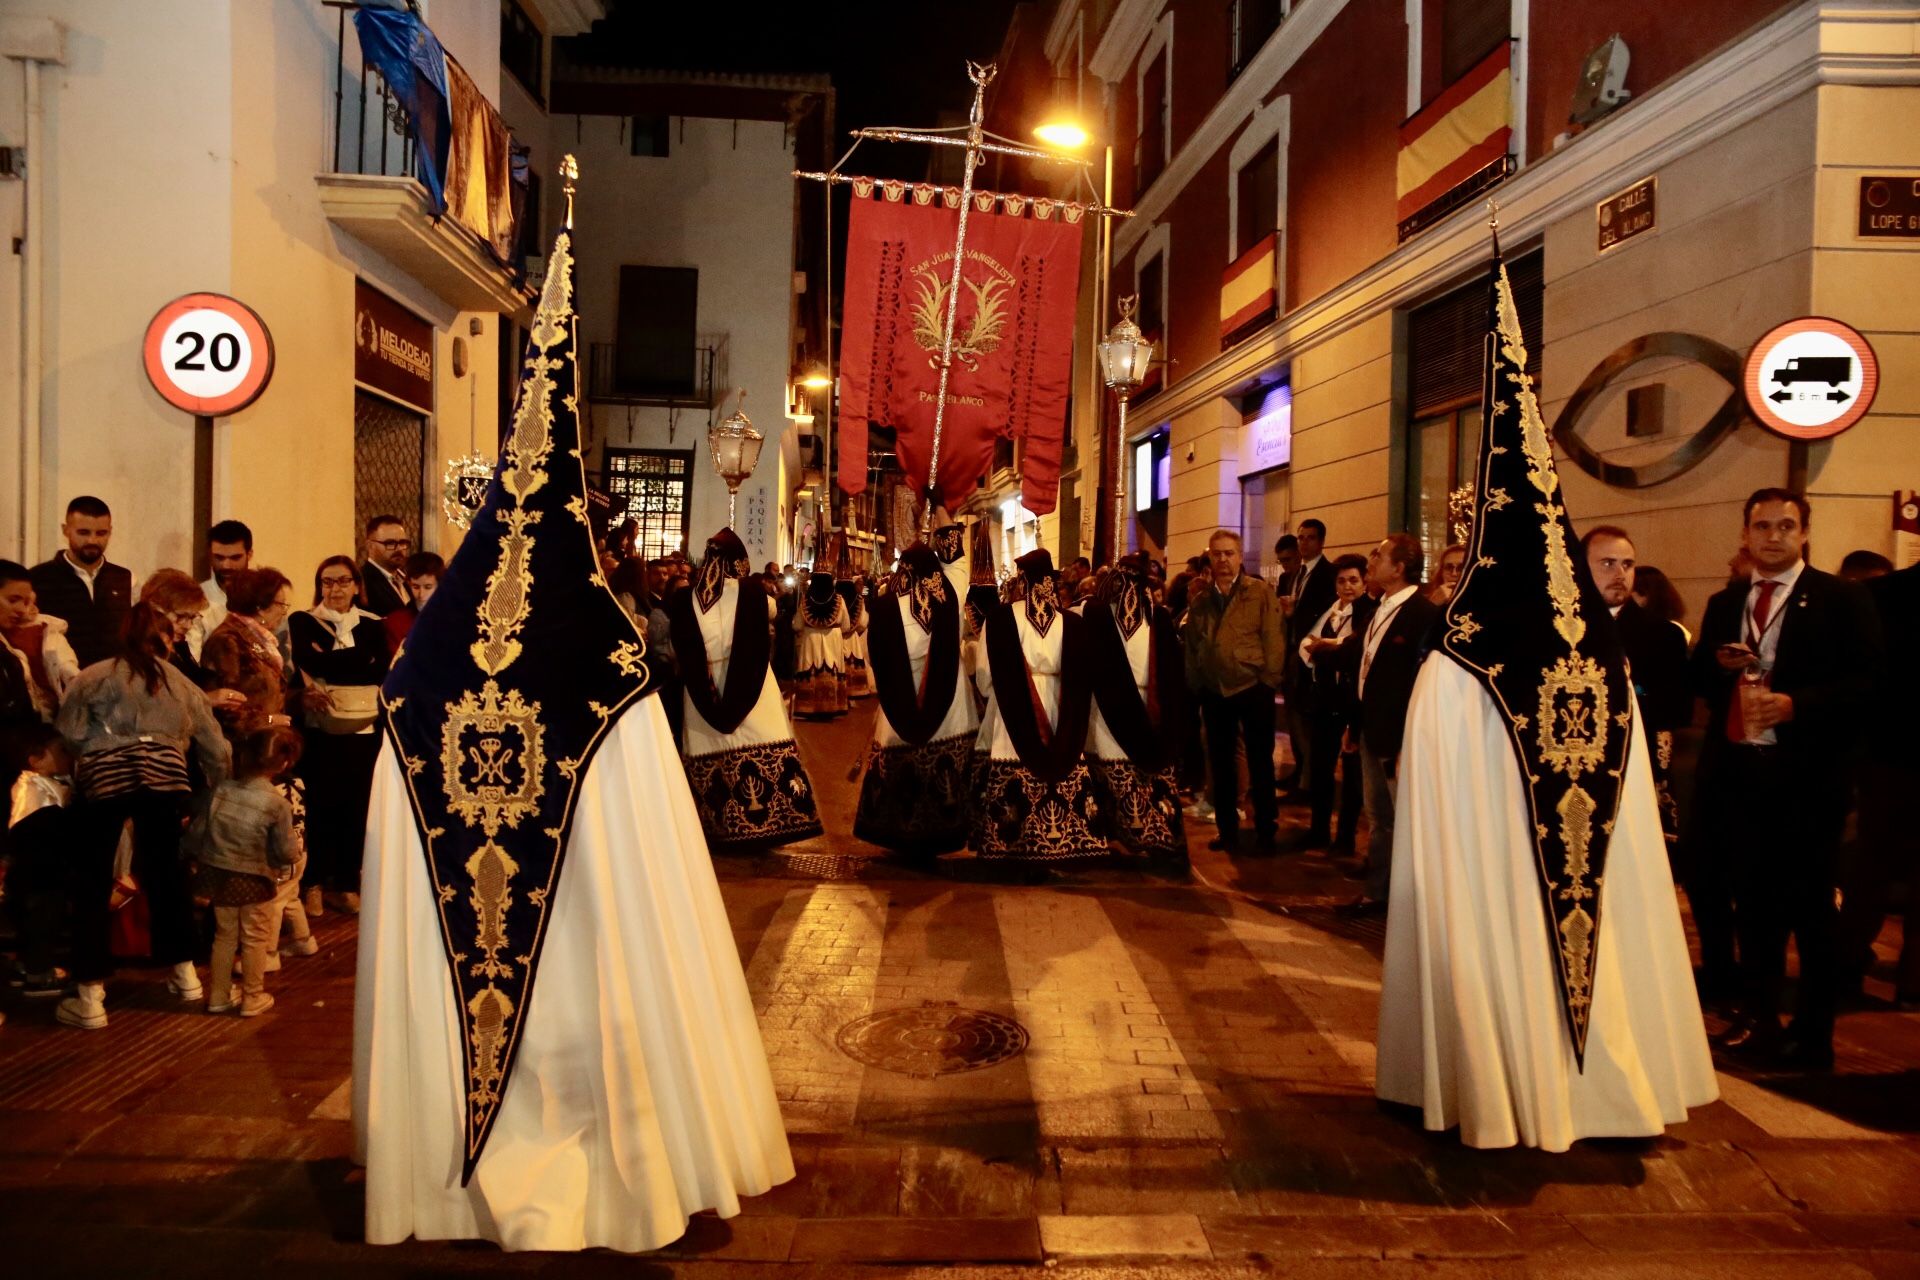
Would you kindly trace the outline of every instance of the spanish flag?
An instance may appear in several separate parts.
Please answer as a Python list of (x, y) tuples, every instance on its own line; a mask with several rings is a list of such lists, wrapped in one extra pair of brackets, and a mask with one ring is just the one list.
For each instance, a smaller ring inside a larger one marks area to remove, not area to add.
[(1264, 238), (1224, 271), (1220, 304), (1222, 348), (1251, 326), (1274, 318), (1277, 306), (1278, 252), (1280, 233), (1276, 231)]
[(1511, 135), (1511, 43), (1503, 40), (1494, 51), (1401, 126), (1397, 173), (1397, 214), (1404, 236), (1410, 229), (1404, 224), (1483, 170), (1506, 159)]

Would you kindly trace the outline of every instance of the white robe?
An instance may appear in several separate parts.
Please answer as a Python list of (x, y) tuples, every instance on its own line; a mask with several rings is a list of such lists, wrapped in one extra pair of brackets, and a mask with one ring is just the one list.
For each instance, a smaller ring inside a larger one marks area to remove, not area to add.
[[(1058, 616), (1044, 635), (1031, 623), (1022, 604), (1016, 603), (1011, 611), (1021, 649), (1024, 654), (1041, 710), (1049, 727), (1058, 723), (1061, 688), (1060, 676), (1066, 623)], [(999, 712), (986, 645), (987, 632), (996, 624), (991, 619), (981, 633), (979, 654), (973, 676), (986, 703), (977, 738), (977, 751), (997, 761), (1018, 761), (1018, 754)]]
[(1476, 679), (1442, 653), (1430, 656), (1413, 690), (1399, 775), (1391, 901), (1381, 998), (1376, 1090), (1381, 1099), (1421, 1107), (1430, 1131), (1459, 1126), (1463, 1143), (1475, 1147), (1531, 1146), (1561, 1152), (1581, 1138), (1652, 1136), (1719, 1096), (1655, 801), (1646, 743), (1635, 714), (1624, 787), (1601, 890), (1600, 932), (1584, 1073), (1576, 1068), (1549, 942), (1540, 878), (1517, 761), (1496, 705)]
[[(912, 688), (919, 691), (924, 680), (933, 634), (916, 621), (907, 602), (896, 595), (890, 594), (873, 602), (873, 610), (898, 610), (910, 665)], [(976, 733), (979, 722), (972, 700), (964, 686), (966, 676), (963, 668), (959, 673), (954, 694), (942, 722), (928, 742), (933, 742)], [(873, 745), (883, 750), (906, 745), (893, 728), (882, 704), (875, 718)]]
[[(1150, 622), (1143, 622), (1130, 637), (1122, 636), (1137, 693), (1144, 705), (1148, 697), (1149, 667), (1153, 628)], [(1102, 760), (1126, 760), (1128, 755), (1113, 737), (1100, 710), (1099, 700), (1095, 698), (1090, 713), (1088, 747), (1090, 755)], [(1094, 602), (1087, 605), (1088, 609), (1110, 609), (1110, 605)]]
[(845, 602), (837, 597), (832, 621), (826, 626), (816, 625), (808, 619), (805, 597), (796, 602), (794, 627), (797, 637), (796, 669), (803, 675), (823, 669), (844, 674), (852, 623)]
[[(792, 740), (793, 734), (776, 677), (769, 662), (760, 696), (749, 714), (731, 734), (719, 734), (703, 719), (690, 696), (684, 693), (685, 755), (697, 757), (742, 747)], [(741, 598), (739, 581), (729, 580), (723, 583), (721, 596), (712, 608), (703, 612), (695, 601), (693, 605), (709, 660), (708, 664), (715, 689), (724, 692), (736, 610)], [(770, 624), (775, 616), (777, 604), (755, 584), (752, 597), (763, 599)]]
[(355, 1011), (353, 1106), (357, 1158), (366, 1166), (366, 1239), (372, 1244), (481, 1237), (509, 1249), (645, 1251), (678, 1239), (695, 1211), (739, 1214), (741, 1200), (795, 1176), (761, 1036), (699, 821), (658, 698), (647, 698), (624, 712), (588, 767), (548, 925), (536, 989), (498, 1119), (469, 1186), (460, 1187), (464, 1077), (460, 1034), (435, 899), (405, 785), (389, 747), (375, 772), (363, 873)]

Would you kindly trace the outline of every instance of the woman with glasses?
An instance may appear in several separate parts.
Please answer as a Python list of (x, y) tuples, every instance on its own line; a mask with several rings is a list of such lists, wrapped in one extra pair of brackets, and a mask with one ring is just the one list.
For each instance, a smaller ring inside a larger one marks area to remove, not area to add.
[(300, 770), (305, 782), (309, 857), (304, 909), (313, 918), (329, 907), (351, 914), (358, 912), (360, 868), (370, 789), (380, 741), (375, 729), (378, 689), (388, 667), (388, 651), (382, 618), (357, 605), (363, 575), (348, 556), (330, 556), (316, 571), (314, 607), (288, 618), (294, 666), (303, 690), (301, 699), (306, 719), (306, 747)]

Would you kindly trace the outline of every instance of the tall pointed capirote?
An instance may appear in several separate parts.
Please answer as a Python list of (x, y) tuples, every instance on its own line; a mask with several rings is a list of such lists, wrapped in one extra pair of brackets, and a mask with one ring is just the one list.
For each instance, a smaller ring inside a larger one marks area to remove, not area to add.
[(556, 237), (525, 350), (516, 409), (487, 495), (382, 689), (384, 730), (405, 778), (436, 898), (462, 1039), (463, 1184), (470, 1179), (504, 1100), (531, 1005), (548, 915), (564, 864), (574, 810), (594, 755), (624, 709), (655, 689), (643, 638), (609, 590), (599, 568), (588, 514), (579, 422), (571, 233), (573, 158), (568, 156), (567, 225)]
[(1475, 505), (1465, 575), (1445, 614), (1442, 650), (1479, 680), (1502, 712), (1524, 785), (1550, 943), (1576, 1062), (1583, 1069), (1600, 940), (1600, 903), (1607, 853), (1621, 795), (1635, 704), (1621, 648), (1579, 552), (1528, 366), (1528, 356), (1513, 293), (1496, 241), (1492, 272), (1482, 439), (1475, 486)]

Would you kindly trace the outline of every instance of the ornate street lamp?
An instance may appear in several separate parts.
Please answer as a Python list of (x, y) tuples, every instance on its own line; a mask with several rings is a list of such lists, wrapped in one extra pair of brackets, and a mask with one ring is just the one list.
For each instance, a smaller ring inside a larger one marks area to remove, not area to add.
[(754, 472), (765, 437), (743, 413), (745, 390), (740, 389), (735, 411), (709, 428), (708, 439), (716, 471), (727, 485), (729, 492), (728, 528), (734, 527), (738, 487)]
[(1127, 513), (1125, 492), (1128, 467), (1124, 452), (1127, 446), (1126, 411), (1129, 398), (1143, 384), (1153, 353), (1153, 343), (1145, 338), (1133, 318), (1137, 305), (1137, 294), (1119, 299), (1120, 319), (1097, 346), (1106, 388), (1114, 392), (1118, 402), (1118, 420), (1113, 448), (1117, 464), (1115, 468), (1113, 542), (1111, 554), (1116, 561), (1125, 553), (1127, 540), (1123, 535)]

